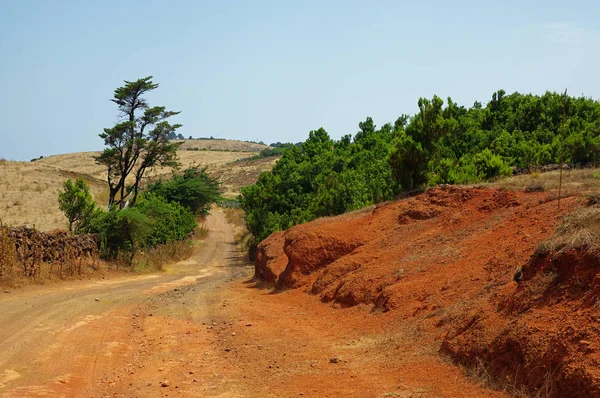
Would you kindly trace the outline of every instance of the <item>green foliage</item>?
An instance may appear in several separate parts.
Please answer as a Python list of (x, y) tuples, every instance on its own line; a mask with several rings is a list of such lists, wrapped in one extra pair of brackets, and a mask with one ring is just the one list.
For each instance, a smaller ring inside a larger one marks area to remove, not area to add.
[(194, 230), (197, 226), (195, 215), (204, 215), (208, 213), (210, 205), (220, 199), (218, 180), (206, 174), (206, 168), (194, 166), (178, 174), (174, 174), (169, 181), (159, 181), (151, 185), (147, 192), (142, 192), (136, 204), (120, 209), (114, 205), (107, 212), (97, 209), (92, 211), (88, 221), (81, 232), (95, 233), (100, 236), (101, 252), (105, 258), (116, 258), (120, 253), (128, 254), (131, 261), (136, 251), (186, 239)]
[(240, 208), (241, 206), (239, 199), (225, 198), (221, 198), (217, 201), (217, 205), (224, 208)]
[(411, 136), (403, 132), (394, 142), (389, 157), (389, 162), (394, 176), (401, 186), (406, 190), (410, 190), (423, 185), (427, 182), (427, 167), (429, 155), (428, 151), (424, 149), (422, 143), (417, 141)]
[(456, 112), (456, 105), (448, 98), (448, 108), (443, 109), (443, 101), (436, 96), (430, 101), (421, 97), (418, 102), (420, 113), (411, 119), (405, 131), (394, 142), (389, 158), (389, 162), (396, 179), (405, 190), (411, 190), (426, 184), (431, 170), (430, 163), (436, 153), (451, 152), (450, 148), (444, 148), (444, 145), (437, 145), (441, 138), (455, 131), (458, 123), (454, 117)]
[(90, 193), (89, 187), (82, 178), (77, 178), (75, 182), (69, 179), (63, 183), (63, 191), (58, 194), (59, 209), (64, 213), (68, 220), (69, 224), (69, 231), (73, 231), (74, 227), (76, 232), (85, 227), (90, 221), (96, 208), (96, 205)]
[(185, 170), (179, 174), (173, 174), (171, 179), (167, 181), (158, 181), (148, 187), (148, 191), (157, 195), (169, 202), (177, 202), (189, 210), (194, 214), (199, 215), (204, 215), (208, 214), (211, 204), (216, 202), (220, 199), (219, 186), (219, 180), (208, 175), (206, 167), (194, 166)]
[(271, 233), (318, 217), (338, 214), (357, 209), (376, 202), (390, 199), (397, 193), (399, 188), (392, 176), (392, 171), (387, 161), (389, 149), (388, 143), (396, 132), (388, 124), (376, 131), (371, 119), (359, 125), (361, 129), (353, 143), (348, 135), (337, 141), (332, 140), (324, 129), (311, 131), (307, 140), (300, 146), (295, 145), (287, 147), (282, 156), (271, 172), (261, 174), (257, 184), (242, 189), (240, 200), (242, 208), (246, 211), (247, 226), (257, 240), (262, 240)]
[(114, 207), (108, 211), (101, 211), (95, 212), (85, 232), (97, 233), (100, 237), (102, 255), (107, 258), (115, 258), (119, 252), (128, 253), (132, 256), (137, 250), (153, 247), (173, 241), (182, 240), (189, 236), (197, 225), (193, 214), (180, 204), (173, 202), (169, 203), (165, 199), (152, 194), (142, 194), (136, 206), (119, 210)]
[(149, 235), (151, 228), (151, 220), (134, 207), (119, 210), (113, 207), (110, 211), (101, 211), (95, 214), (86, 232), (97, 233), (100, 237), (100, 251), (102, 256), (109, 259), (116, 258), (119, 252), (126, 253), (130, 253), (131, 257), (135, 251), (143, 247), (147, 236)]
[[(158, 166), (169, 167), (178, 166), (176, 152), (179, 144), (170, 143), (169, 139), (181, 125), (177, 124), (172, 125), (166, 120), (180, 112), (167, 111), (164, 106), (150, 107), (143, 96), (147, 93), (158, 88), (158, 84), (153, 83), (151, 76), (133, 82), (125, 81), (125, 85), (116, 89), (112, 101), (118, 105), (119, 113), (124, 119), (111, 128), (106, 128), (100, 136), (104, 141), (106, 147), (102, 153), (95, 158), (96, 162), (107, 167), (107, 178), (109, 186), (109, 206), (115, 204), (122, 209), (128, 201), (132, 204), (136, 203), (140, 183), (146, 171)], [(129, 176), (133, 176), (134, 182), (131, 189), (126, 189), (126, 181)], [(183, 139), (180, 133), (178, 138)]]
[(500, 156), (494, 154), (487, 148), (473, 157), (473, 164), (476, 166), (477, 174), (482, 180), (488, 180), (500, 176), (507, 176), (512, 174), (512, 169), (506, 164), (504, 162)]
[(197, 225), (194, 215), (186, 208), (182, 205), (176, 202), (169, 202), (163, 198), (152, 194), (144, 193), (134, 208), (150, 220), (150, 229), (144, 234), (143, 245), (146, 247), (152, 247), (172, 241), (182, 240), (189, 236)]
[[(437, 95), (430, 100), (422, 98), (418, 101), (419, 112), (412, 117), (401, 115), (393, 125), (389, 123), (377, 129), (371, 117), (360, 123), (356, 136), (346, 135), (338, 141), (332, 140), (324, 129), (311, 131), (305, 143), (287, 146), (272, 171), (262, 174), (256, 184), (242, 189), (241, 204), (247, 215), (246, 221), (248, 228), (258, 242), (276, 231), (323, 216), (338, 214), (392, 198), (400, 189), (408, 191), (428, 185), (444, 183), (459, 184), (477, 182), (510, 175), (515, 167), (533, 169), (543, 165), (559, 163), (562, 151), (565, 163), (596, 164), (600, 163), (600, 103), (588, 98), (566, 97), (566, 122), (563, 136), (562, 126), (564, 98), (562, 94), (548, 92), (541, 96), (515, 93), (509, 95), (499, 89), (485, 106), (478, 101), (470, 108), (461, 107), (448, 98), (446, 105)], [(271, 147), (281, 147), (286, 144), (274, 143)]]

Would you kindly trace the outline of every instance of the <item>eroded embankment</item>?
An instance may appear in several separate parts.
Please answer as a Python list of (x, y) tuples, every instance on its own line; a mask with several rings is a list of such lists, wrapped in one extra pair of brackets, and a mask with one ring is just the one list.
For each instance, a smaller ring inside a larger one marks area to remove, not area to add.
[(489, 378), (492, 385), (501, 389), (526, 389), (529, 394), (541, 393), (545, 396), (599, 396), (600, 374), (596, 365), (600, 357), (596, 351), (600, 344), (597, 322), (600, 318), (600, 277), (596, 277), (599, 265), (597, 257), (570, 251), (554, 257), (533, 256), (535, 247), (552, 233), (560, 216), (579, 205), (579, 199), (574, 197), (563, 200), (560, 214), (552, 194), (541, 192), (531, 193), (469, 188), (439, 187), (412, 198), (378, 206), (374, 209), (308, 223), (274, 235), (258, 245), (256, 275), (276, 284), (280, 288), (300, 288), (340, 307), (364, 304), (375, 310), (391, 311), (400, 317), (417, 321), (427, 337), (439, 343), (441, 353)]

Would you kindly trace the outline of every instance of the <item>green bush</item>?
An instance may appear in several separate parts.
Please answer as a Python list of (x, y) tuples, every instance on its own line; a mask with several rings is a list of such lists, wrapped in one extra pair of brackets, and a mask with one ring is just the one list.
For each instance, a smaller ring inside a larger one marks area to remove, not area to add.
[(170, 202), (176, 202), (188, 209), (195, 215), (204, 215), (208, 214), (211, 204), (216, 202), (220, 199), (219, 186), (219, 181), (215, 178), (208, 175), (206, 167), (194, 166), (185, 170), (180, 174), (173, 174), (170, 180), (164, 181), (158, 181), (152, 184), (148, 188), (149, 192), (161, 197)]
[(194, 216), (190, 211), (180, 204), (176, 202), (167, 202), (165, 199), (152, 194), (144, 193), (134, 208), (150, 220), (150, 229), (145, 233), (143, 241), (145, 247), (152, 247), (172, 241), (182, 240), (190, 236), (197, 224)]
[(58, 199), (60, 209), (65, 215), (69, 223), (69, 231), (73, 231), (74, 227), (76, 232), (85, 228), (90, 221), (96, 209), (96, 205), (90, 193), (89, 187), (82, 178), (77, 178), (75, 182), (69, 179), (63, 183), (63, 191), (59, 192)]
[(115, 258), (119, 252), (130, 253), (130, 258), (138, 250), (185, 239), (191, 235), (197, 225), (193, 214), (181, 205), (173, 202), (169, 203), (164, 199), (152, 194), (143, 193), (136, 206), (119, 210), (114, 208), (109, 211), (99, 211), (95, 213), (85, 232), (96, 233), (100, 236), (101, 248), (101, 254), (106, 258)]
[(147, 237), (150, 233), (152, 225), (152, 221), (137, 208), (133, 207), (119, 210), (113, 208), (109, 211), (103, 211), (97, 212), (91, 221), (89, 226), (86, 232), (97, 233), (100, 238), (100, 249), (101, 255), (105, 258), (111, 259), (116, 258), (119, 252), (130, 253), (132, 258), (134, 252), (144, 247)]
[(477, 170), (477, 174), (484, 180), (490, 179), (502, 176), (507, 176), (512, 174), (512, 169), (498, 156), (493, 154), (489, 149), (486, 149), (475, 155), (473, 162)]
[(392, 175), (392, 169), (387, 160), (389, 149), (389, 143), (396, 132), (390, 125), (386, 125), (377, 131), (369, 118), (360, 127), (360, 133), (353, 143), (348, 135), (337, 141), (332, 140), (324, 129), (311, 131), (307, 140), (301, 146), (295, 145), (286, 148), (282, 157), (270, 172), (262, 173), (255, 185), (243, 188), (240, 198), (241, 206), (246, 213), (247, 227), (258, 242), (272, 233), (319, 217), (334, 215), (353, 210), (384, 200), (389, 200), (397, 193), (399, 188)]

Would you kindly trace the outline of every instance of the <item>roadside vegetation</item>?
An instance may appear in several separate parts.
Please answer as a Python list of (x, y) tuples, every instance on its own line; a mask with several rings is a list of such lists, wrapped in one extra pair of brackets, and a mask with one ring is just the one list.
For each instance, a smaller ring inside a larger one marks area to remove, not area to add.
[(77, 234), (96, 234), (99, 238), (99, 254), (104, 259), (116, 262), (117, 266), (127, 265), (131, 266), (140, 265), (144, 268), (161, 268), (165, 258), (179, 259), (191, 251), (191, 244), (188, 239), (198, 230), (197, 220), (202, 219), (208, 214), (209, 206), (219, 199), (218, 182), (207, 175), (204, 168), (194, 167), (179, 173), (174, 173), (169, 180), (159, 180), (140, 193), (136, 204), (120, 209), (115, 204), (108, 210), (100, 209), (89, 194), (89, 189), (84, 181), (79, 179), (74, 183), (69, 179), (65, 184), (65, 190), (59, 194), (59, 199), (77, 198), (71, 201), (61, 201), (61, 207), (68, 218), (76, 221), (73, 231)]
[[(319, 217), (339, 214), (391, 199), (400, 193), (438, 184), (468, 184), (484, 182), (511, 175), (520, 170), (532, 171), (542, 166), (559, 163), (561, 159), (568, 164), (584, 166), (597, 164), (600, 160), (600, 103), (587, 97), (565, 97), (561, 94), (548, 92), (542, 96), (516, 93), (508, 95), (500, 89), (485, 106), (477, 101), (469, 108), (457, 104), (449, 97), (445, 106), (443, 100), (435, 95), (432, 100), (421, 98), (418, 102), (419, 112), (412, 116), (402, 115), (393, 124), (387, 123), (377, 129), (371, 117), (359, 124), (359, 130), (354, 136), (348, 135), (333, 141), (324, 129), (312, 131), (301, 147), (287, 148), (271, 172), (263, 173), (256, 184), (242, 189), (241, 204), (246, 213), (247, 225), (257, 243), (272, 233)], [(562, 131), (563, 105), (565, 117), (564, 135)]]
[(235, 233), (234, 238), (237, 245), (238, 251), (243, 252), (247, 251), (252, 236), (248, 230), (245, 221), (245, 214), (243, 210), (238, 206), (223, 207), (223, 202), (220, 205), (228, 223), (232, 224), (235, 228)]
[(157, 167), (178, 167), (177, 156), (178, 144), (171, 143), (169, 139), (181, 125), (171, 124), (166, 120), (180, 112), (167, 111), (164, 106), (150, 107), (143, 95), (157, 88), (151, 76), (132, 82), (125, 81), (125, 85), (116, 89), (113, 100), (118, 106), (123, 120), (99, 136), (104, 139), (107, 147), (101, 155), (96, 158), (97, 163), (106, 166), (110, 191), (108, 211), (95, 210), (83, 223), (82, 231), (100, 235), (100, 252), (103, 257), (111, 259), (123, 258), (131, 265), (141, 250), (149, 250), (162, 246), (171, 248), (172, 256), (176, 256), (180, 246), (172, 243), (185, 241), (197, 227), (196, 217), (206, 217), (210, 205), (219, 199), (218, 181), (208, 175), (205, 168), (193, 166), (180, 173), (173, 173), (170, 179), (156, 181), (142, 192), (142, 182), (145, 173)]
[(598, 206), (598, 195), (588, 197), (588, 206), (581, 207), (570, 213), (564, 216), (551, 237), (540, 243), (536, 249), (536, 254), (539, 256), (549, 255), (556, 256), (564, 252), (574, 249), (583, 253), (589, 253), (596, 255), (600, 249), (600, 206)]
[(89, 188), (83, 179), (79, 178), (74, 182), (69, 179), (65, 182), (63, 192), (59, 193), (60, 207), (69, 221), (69, 228), (76, 233), (94, 234), (98, 236), (100, 257), (120, 265), (153, 269), (161, 268), (165, 258), (178, 258), (190, 253), (191, 245), (188, 239), (198, 229), (197, 219), (207, 216), (211, 204), (217, 202), (220, 198), (218, 181), (207, 173), (206, 167), (192, 166), (180, 172), (174, 171), (168, 179), (160, 179), (144, 187), (144, 174), (156, 167), (179, 167), (176, 152), (178, 145), (170, 143), (169, 138), (180, 125), (171, 125), (165, 120), (179, 112), (166, 111), (164, 107), (150, 107), (144, 98), (144, 94), (157, 88), (158, 84), (152, 83), (151, 76), (116, 88), (113, 100), (119, 107), (119, 112), (124, 120), (100, 134), (107, 147), (96, 159), (97, 164), (106, 166), (109, 186), (109, 194), (107, 210), (98, 207), (91, 196)]

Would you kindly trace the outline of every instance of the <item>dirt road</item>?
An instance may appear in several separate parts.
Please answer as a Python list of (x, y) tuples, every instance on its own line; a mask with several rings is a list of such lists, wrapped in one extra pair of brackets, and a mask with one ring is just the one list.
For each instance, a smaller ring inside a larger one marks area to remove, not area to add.
[(371, 314), (363, 308), (335, 309), (300, 291), (292, 291), (276, 294), (249, 281), (253, 270), (236, 250), (232, 228), (216, 210), (207, 220), (210, 233), (192, 258), (172, 266), (167, 273), (89, 282), (76, 282), (37, 287), (0, 294), (0, 397), (147, 397), (162, 396), (209, 397), (284, 397), (301, 396), (324, 397), (352, 397), (499, 396), (466, 378), (461, 370), (440, 359), (433, 345), (419, 343), (419, 332), (384, 315)]

